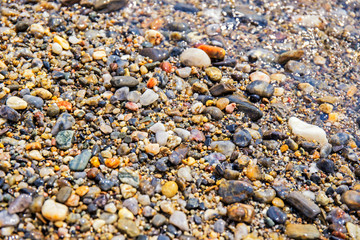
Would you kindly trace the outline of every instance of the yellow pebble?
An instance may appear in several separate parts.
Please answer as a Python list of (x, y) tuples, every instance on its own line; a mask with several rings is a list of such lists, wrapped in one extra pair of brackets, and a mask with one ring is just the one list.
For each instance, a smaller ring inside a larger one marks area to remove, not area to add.
[(75, 190), (75, 193), (81, 197), (85, 195), (89, 190), (89, 187), (87, 186), (81, 186)]
[(285, 152), (289, 149), (288, 145), (285, 144), (280, 147), (281, 152)]
[(100, 162), (98, 158), (99, 157), (92, 157), (90, 161), (90, 163), (91, 163), (93, 167), (99, 167), (100, 166)]
[(283, 200), (277, 197), (276, 197), (272, 200), (272, 204), (277, 207), (282, 208), (285, 206)]
[(175, 196), (178, 191), (178, 186), (175, 181), (170, 181), (166, 183), (162, 186), (162, 194), (169, 198), (173, 197), (174, 196)]
[(54, 42), (58, 43), (63, 49), (68, 50), (70, 47), (69, 43), (68, 42), (68, 41), (61, 37), (56, 35), (54, 38)]
[(338, 119), (338, 114), (336, 113), (330, 113), (329, 116), (328, 120), (332, 122), (336, 122)]
[(57, 164), (54, 168), (55, 171), (59, 171), (60, 169), (60, 168)]

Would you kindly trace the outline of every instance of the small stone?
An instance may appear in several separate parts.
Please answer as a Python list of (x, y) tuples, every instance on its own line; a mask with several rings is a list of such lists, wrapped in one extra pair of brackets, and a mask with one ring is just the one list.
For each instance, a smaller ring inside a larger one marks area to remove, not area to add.
[(292, 130), (293, 134), (304, 138), (309, 141), (313, 141), (314, 140), (318, 142), (323, 145), (328, 143), (328, 140), (327, 140), (325, 131), (319, 127), (314, 125), (309, 124), (295, 117), (291, 117), (288, 122), (289, 126)]
[(190, 76), (192, 69), (190, 67), (186, 67), (184, 68), (180, 68), (176, 70), (176, 74), (180, 77), (182, 78), (186, 78)]
[(80, 187), (76, 189), (75, 193), (81, 197), (85, 195), (89, 190), (89, 187), (87, 186), (80, 186)]
[(304, 215), (309, 218), (315, 218), (320, 212), (320, 208), (312, 201), (299, 192), (292, 192), (287, 196), (286, 200), (295, 208)]
[(11, 202), (8, 208), (8, 213), (10, 214), (19, 213), (24, 211), (30, 206), (32, 202), (32, 198), (30, 195), (26, 194), (21, 194), (12, 202)]
[(228, 97), (227, 98), (231, 101), (229, 102), (233, 102), (237, 104), (236, 106), (239, 111), (245, 113), (252, 121), (256, 121), (262, 118), (263, 114), (261, 110), (254, 105), (246, 101), (245, 101), (238, 96), (236, 95), (232, 95)]
[(221, 219), (217, 220), (214, 224), (214, 231), (218, 233), (223, 233), (225, 231), (226, 223), (224, 220)]
[(319, 106), (320, 111), (321, 111), (328, 114), (332, 112), (333, 108), (333, 107), (332, 105), (327, 103), (324, 103)]
[(55, 54), (59, 55), (61, 54), (63, 50), (60, 44), (56, 43), (53, 43), (52, 46), (52, 52)]
[(69, 166), (70, 170), (75, 171), (83, 171), (86, 167), (92, 155), (90, 150), (86, 149), (82, 151), (82, 152), (69, 162)]
[(320, 191), (317, 195), (316, 198), (316, 202), (323, 206), (327, 206), (330, 202), (330, 200), (327, 196), (324, 191)]
[(122, 87), (134, 87), (138, 85), (139, 83), (139, 81), (133, 77), (127, 76), (116, 76), (111, 79), (111, 83), (113, 87), (121, 88)]
[(213, 141), (210, 146), (214, 151), (219, 152), (223, 154), (228, 157), (230, 157), (233, 152), (234, 152), (235, 148), (235, 144), (230, 141)]
[(222, 74), (221, 70), (215, 67), (209, 67), (205, 69), (205, 72), (210, 79), (211, 80), (217, 82), (219, 82), (222, 78)]
[(234, 87), (233, 85), (226, 83), (219, 83), (210, 88), (210, 93), (214, 96), (220, 96), (226, 94), (230, 94), (236, 91), (235, 85)]
[(252, 196), (254, 191), (251, 185), (245, 182), (241, 181), (229, 180), (231, 181), (223, 181), (219, 186), (218, 193), (224, 203), (229, 204), (237, 202), (241, 202), (246, 200)]
[(268, 209), (267, 214), (267, 216), (270, 218), (276, 223), (280, 224), (284, 224), (287, 218), (287, 217), (286, 213), (282, 211), (282, 210), (277, 207), (273, 206), (272, 206)]
[(202, 82), (195, 82), (192, 86), (192, 90), (195, 92), (202, 94), (207, 94), (209, 91), (207, 84), (206, 84)]
[(246, 91), (252, 94), (255, 94), (261, 96), (259, 97), (264, 97), (269, 98), (273, 95), (274, 91), (274, 89), (273, 85), (261, 80), (256, 80), (252, 82), (246, 87)]
[(137, 190), (135, 188), (128, 184), (121, 184), (120, 187), (121, 193), (124, 198), (127, 199), (132, 197), (136, 194)]
[(347, 232), (348, 232), (352, 240), (356, 240), (360, 239), (360, 226), (358, 225), (356, 225), (350, 222), (347, 222), (346, 225)]
[(185, 213), (184, 213), (180, 211), (173, 211), (175, 212), (171, 214), (169, 221), (169, 223), (177, 227), (181, 230), (184, 231), (188, 231), (190, 230), (187, 219)]
[(221, 120), (224, 116), (224, 114), (219, 108), (211, 106), (210, 107), (206, 107), (203, 112), (203, 114), (210, 114), (211, 117), (215, 120)]
[(146, 154), (147, 153), (152, 153), (150, 154), (156, 155), (160, 152), (160, 148), (159, 144), (147, 144), (145, 147)]
[(19, 224), (20, 220), (19, 216), (16, 214), (10, 214), (7, 210), (4, 210), (0, 211), (0, 227), (3, 228), (3, 227), (16, 226)]
[(316, 165), (318, 168), (327, 174), (331, 174), (335, 172), (335, 165), (333, 161), (328, 159), (325, 159), (318, 161)]
[(325, 58), (321, 56), (315, 56), (313, 60), (316, 65), (325, 65), (326, 63), (326, 58)]
[(159, 31), (153, 30), (147, 30), (145, 33), (145, 37), (146, 41), (150, 42), (153, 45), (159, 45), (162, 41), (164, 37)]
[(15, 96), (11, 96), (13, 97), (9, 97), (6, 102), (7, 103), (5, 104), (13, 109), (17, 110), (21, 110), (26, 109), (28, 104), (27, 103), (27, 102), (20, 98)]
[(30, 27), (29, 32), (35, 36), (36, 38), (40, 38), (44, 35), (45, 31), (44, 27), (42, 25), (38, 24), (32, 24)]
[(134, 215), (131, 211), (124, 207), (122, 208), (118, 211), (119, 220), (120, 219), (130, 219), (130, 220), (134, 219)]
[(224, 49), (220, 47), (213, 46), (202, 44), (204, 45), (201, 45), (197, 48), (203, 50), (210, 58), (215, 59), (223, 60), (225, 57), (226, 53), (225, 49)]
[(137, 237), (140, 233), (140, 232), (136, 224), (136, 223), (131, 220), (123, 218), (120, 218), (117, 224), (118, 229), (122, 232), (126, 234), (130, 237), (133, 238)]
[(167, 222), (167, 218), (163, 215), (161, 214), (157, 214), (152, 218), (151, 223), (152, 225), (156, 227), (159, 227), (163, 225)]
[(51, 132), (52, 135), (55, 136), (57, 135), (59, 131), (63, 130), (67, 130), (72, 128), (72, 127), (75, 122), (75, 120), (72, 115), (71, 115), (67, 113), (64, 113), (60, 115), (56, 123)]
[[(221, 110), (222, 110), (226, 109), (230, 102), (229, 99), (225, 98), (221, 98), (217, 100), (216, 103), (216, 107), (217, 107)], [(234, 102), (233, 104), (236, 106), (236, 105)]]
[(230, 205), (227, 209), (227, 215), (229, 218), (230, 219), (238, 222), (242, 222), (251, 223), (255, 216), (255, 210), (253, 206), (245, 204), (237, 203)]
[(314, 91), (314, 87), (308, 83), (300, 83), (298, 86), (299, 89), (305, 93), (308, 94), (312, 93)]
[(169, 53), (168, 51), (164, 49), (148, 48), (144, 48), (139, 51), (140, 56), (141, 55), (149, 58), (156, 62), (160, 62), (169, 58)]
[(56, 139), (56, 142), (59, 149), (66, 150), (72, 147), (72, 142), (74, 135), (74, 131), (70, 130), (63, 130), (65, 131), (60, 131), (57, 135), (55, 139)]
[(124, 183), (128, 184), (136, 188), (140, 187), (139, 186), (140, 181), (139, 178), (139, 174), (127, 168), (122, 168), (119, 170), (119, 174), (118, 177), (121, 182)]
[(245, 147), (249, 145), (252, 139), (252, 137), (250, 133), (246, 130), (244, 129), (236, 132), (233, 136), (233, 141), (237, 146), (241, 147)]
[(355, 210), (359, 210), (360, 208), (360, 192), (353, 190), (348, 190), (350, 191), (346, 191), (342, 196), (342, 202), (346, 204), (350, 209)]
[(263, 72), (259, 71), (256, 71), (254, 72), (249, 75), (249, 79), (252, 81), (257, 81), (255, 80), (263, 81), (267, 83), (270, 83), (270, 76)]
[(317, 228), (313, 225), (309, 224), (287, 224), (286, 227), (285, 233), (289, 238), (305, 240), (315, 239), (319, 239), (320, 237), (320, 233)]
[(276, 197), (272, 200), (272, 204), (277, 207), (282, 208), (285, 206), (285, 205), (282, 199), (281, 199), (277, 197)]
[(95, 51), (92, 55), (93, 59), (96, 60), (101, 60), (106, 57), (106, 52), (101, 50), (102, 51)]
[(291, 60), (300, 60), (304, 54), (304, 51), (302, 50), (290, 50), (292, 51), (288, 51), (281, 54), (278, 59), (278, 63), (283, 65), (284, 64)]
[(65, 187), (62, 187), (56, 195), (56, 200), (61, 203), (65, 203), (68, 199), (70, 196), (72, 192), (72, 188), (68, 186), (63, 186)]
[(186, 50), (180, 55), (180, 62), (186, 66), (205, 67), (207, 67), (211, 65), (211, 61), (209, 57), (203, 50), (195, 48), (190, 48)]
[(46, 200), (43, 205), (41, 210), (42, 214), (47, 220), (52, 221), (61, 221), (65, 220), (68, 214), (68, 207), (60, 203), (56, 203), (54, 200), (48, 199), (50, 200)]
[(254, 192), (254, 199), (259, 202), (264, 203), (271, 203), (274, 198), (275, 198), (276, 194), (275, 190), (273, 189), (261, 189)]
[(150, 105), (156, 101), (159, 97), (160, 96), (153, 91), (154, 90), (148, 89), (141, 95), (140, 99), (140, 103), (142, 106), (146, 106)]
[(236, 228), (234, 233), (235, 237), (234, 235), (234, 240), (241, 240), (245, 238), (248, 234), (248, 228), (246, 224), (242, 223), (238, 223), (236, 226)]
[(0, 108), (0, 117), (1, 117), (13, 122), (18, 122), (20, 120), (21, 116), (17, 111), (8, 106), (4, 105), (3, 104)]
[(329, 142), (334, 146), (336, 146), (347, 145), (350, 140), (350, 138), (349, 134), (343, 133), (344, 132), (340, 132), (332, 136), (331, 137)]
[(100, 129), (102, 133), (107, 134), (113, 133), (111, 132), (113, 131), (112, 127), (106, 124), (101, 124), (99, 128)]
[(170, 181), (166, 182), (162, 187), (161, 190), (163, 195), (164, 195), (169, 198), (171, 198), (177, 194), (178, 190), (178, 184), (177, 186), (176, 182), (172, 181)]

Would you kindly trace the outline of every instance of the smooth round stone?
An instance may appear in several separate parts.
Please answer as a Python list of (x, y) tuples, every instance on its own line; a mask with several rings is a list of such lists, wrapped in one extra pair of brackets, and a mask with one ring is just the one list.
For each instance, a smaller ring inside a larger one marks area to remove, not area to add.
[(203, 67), (207, 67), (211, 65), (211, 61), (209, 57), (203, 50), (195, 48), (190, 48), (186, 50), (180, 55), (180, 62), (185, 65), (188, 66)]
[(140, 232), (138, 228), (136, 223), (131, 220), (123, 218), (121, 219), (119, 219), (117, 226), (120, 231), (126, 234), (130, 237), (133, 238), (137, 237), (140, 233)]
[(20, 98), (15, 96), (11, 96), (13, 97), (9, 97), (6, 102), (6, 105), (12, 108), (13, 109), (17, 110), (21, 110), (26, 109), (27, 105), (28, 105), (27, 102)]
[(289, 126), (294, 134), (298, 136), (302, 137), (309, 141), (313, 141), (314, 140), (318, 142), (322, 145), (327, 144), (328, 142), (325, 131), (321, 128), (317, 126), (309, 124), (295, 117), (291, 117), (288, 122)]
[(159, 61), (160, 62), (167, 59), (169, 57), (169, 53), (168, 51), (164, 49), (149, 48), (145, 48), (141, 50), (140, 49), (139, 54), (143, 56), (148, 57), (153, 60), (155, 61)]
[(53, 41), (56, 43), (57, 43), (65, 50), (69, 50), (70, 46), (67, 40), (61, 37), (56, 35), (57, 36), (55, 36)]
[(264, 97), (269, 98), (273, 95), (274, 91), (274, 89), (273, 85), (272, 85), (267, 82), (260, 80), (256, 80), (252, 82), (246, 87), (246, 91), (252, 94), (255, 94), (261, 96), (259, 97)]
[(178, 184), (177, 186), (176, 182), (173, 181), (169, 181), (167, 182), (163, 185), (161, 190), (163, 195), (164, 195), (169, 198), (171, 198), (177, 194), (178, 190)]
[(224, 220), (221, 219), (217, 220), (214, 224), (214, 231), (218, 233), (223, 233), (225, 231), (226, 223)]
[(348, 134), (341, 132), (339, 133), (338, 133), (332, 136), (331, 137), (329, 141), (333, 146), (346, 145), (347, 145), (350, 139), (350, 138), (349, 134)]
[(52, 44), (52, 52), (58, 55), (60, 55), (62, 53), (63, 49), (60, 44), (55, 42), (55, 43)]
[(1, 117), (13, 122), (18, 122), (20, 120), (21, 116), (17, 111), (8, 106), (4, 105), (0, 107), (0, 115)]
[(267, 214), (267, 216), (272, 219), (275, 223), (282, 224), (286, 222), (287, 217), (286, 213), (282, 211), (282, 210), (277, 207), (273, 206), (272, 206), (268, 209)]
[(204, 109), (203, 114), (210, 114), (211, 117), (216, 120), (220, 120), (224, 117), (224, 113), (218, 108), (213, 106), (209, 106)]
[(334, 173), (335, 171), (335, 165), (333, 161), (328, 159), (326, 159), (318, 161), (316, 165), (319, 169), (328, 174)]
[(360, 208), (360, 192), (353, 190), (348, 190), (350, 191), (346, 191), (342, 196), (342, 202), (344, 202), (350, 209), (355, 210), (359, 210)]
[(221, 153), (228, 157), (230, 157), (233, 152), (234, 152), (235, 148), (235, 144), (230, 141), (215, 141), (210, 144), (211, 149), (212, 149), (217, 152)]
[(263, 81), (269, 83), (270, 83), (270, 76), (266, 74), (263, 72), (260, 71), (256, 71), (252, 73), (249, 76), (250, 80), (253, 81), (260, 80), (258, 81)]
[(190, 67), (186, 67), (184, 68), (180, 68), (176, 70), (176, 74), (180, 77), (182, 78), (186, 78), (190, 76), (191, 72), (191, 68)]
[(219, 188), (218, 193), (224, 203), (229, 204), (237, 202), (241, 202), (249, 198), (253, 195), (253, 189), (251, 185), (243, 181), (239, 181), (231, 180), (229, 181), (223, 181), (219, 186)]
[(139, 82), (136, 78), (129, 76), (116, 76), (111, 79), (111, 83), (113, 87), (121, 88), (122, 87), (129, 87), (129, 88), (137, 86), (139, 83)]
[(0, 211), (0, 227), (17, 226), (19, 224), (20, 220), (19, 216), (16, 214), (10, 214), (7, 210), (4, 210)]
[(241, 131), (237, 131), (233, 136), (233, 141), (237, 146), (241, 147), (245, 147), (249, 145), (252, 139), (251, 134), (246, 130), (239, 130)]
[[(39, 109), (43, 107), (44, 103), (44, 100), (42, 98), (35, 96), (30, 95), (26, 95), (22, 98), (31, 106), (34, 106), (35, 108), (39, 108)], [(55, 104), (53, 104), (48, 108), (48, 112), (51, 110), (49, 110), (53, 105), (56, 106), (57, 108), (59, 107)], [(49, 116), (51, 116), (50, 114)]]
[(169, 221), (169, 223), (179, 228), (180, 230), (185, 231), (189, 231), (190, 228), (189, 227), (187, 219), (186, 214), (180, 211), (173, 211), (175, 212), (171, 214)]
[(156, 133), (156, 140), (159, 145), (162, 146), (166, 145), (168, 139), (170, 135), (168, 132), (162, 131), (160, 131)]
[(167, 219), (164, 215), (160, 214), (157, 214), (152, 218), (151, 223), (151, 224), (155, 226), (155, 227), (159, 227), (165, 224), (167, 220)]
[(63, 186), (65, 187), (62, 187), (59, 191), (56, 196), (56, 200), (61, 203), (65, 203), (70, 196), (72, 192), (72, 188), (68, 186)]
[(11, 202), (8, 208), (9, 215), (10, 214), (12, 214), (22, 212), (26, 210), (30, 205), (32, 201), (32, 197), (30, 195), (26, 194), (21, 194), (12, 202)]
[(183, 178), (184, 180), (189, 182), (193, 180), (191, 173), (191, 171), (190, 167), (186, 166), (187, 167), (183, 167), (179, 169), (177, 173), (178, 177)]
[(254, 199), (259, 202), (266, 203), (270, 203), (275, 198), (276, 194), (275, 190), (273, 189), (261, 189), (254, 192)]
[(41, 210), (42, 214), (47, 220), (52, 221), (61, 221), (65, 220), (68, 214), (68, 207), (60, 203), (58, 203), (53, 200), (49, 199), (50, 200), (46, 200), (43, 205)]

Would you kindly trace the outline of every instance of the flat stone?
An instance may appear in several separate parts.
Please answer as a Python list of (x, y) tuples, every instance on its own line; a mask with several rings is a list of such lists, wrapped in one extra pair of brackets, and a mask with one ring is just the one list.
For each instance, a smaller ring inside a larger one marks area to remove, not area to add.
[(195, 48), (190, 48), (186, 50), (180, 55), (180, 62), (186, 66), (205, 67), (207, 67), (211, 65), (211, 61), (209, 57), (203, 50)]
[(236, 103), (237, 110), (238, 110), (244, 113), (253, 121), (256, 121), (263, 117), (263, 114), (261, 110), (254, 105), (246, 101), (242, 100), (239, 96), (235, 95), (231, 95), (227, 97), (230, 101)]
[(278, 59), (278, 63), (282, 65), (287, 63), (288, 61), (293, 60), (299, 60), (303, 57), (304, 53), (304, 51), (302, 50), (290, 50), (292, 51), (288, 51), (281, 54)]
[(77, 171), (83, 171), (86, 167), (92, 155), (90, 150), (86, 149), (82, 151), (82, 152), (69, 162), (69, 166), (70, 170)]
[(224, 203), (228, 204), (245, 201), (246, 200), (252, 196), (254, 191), (251, 185), (245, 182), (241, 181), (229, 180), (231, 181), (223, 181), (219, 186), (218, 193)]
[(121, 168), (119, 171), (118, 176), (119, 180), (123, 183), (129, 184), (130, 185), (136, 188), (140, 187), (139, 186), (140, 181), (139, 178), (139, 174), (127, 168)]
[(356, 240), (360, 239), (360, 226), (358, 225), (356, 225), (350, 222), (347, 222), (346, 225), (347, 232), (348, 232), (351, 238), (351, 240)]
[(233, 141), (237, 146), (241, 147), (245, 147), (249, 145), (252, 139), (252, 137), (248, 130), (243, 129), (236, 132), (233, 136)]
[(57, 135), (59, 131), (66, 130), (67, 130), (71, 129), (75, 122), (75, 120), (73, 116), (67, 113), (64, 113), (60, 115), (56, 123), (51, 132), (52, 135), (55, 136)]
[(17, 111), (8, 106), (4, 105), (0, 107), (0, 117), (1, 117), (13, 122), (18, 122), (20, 120), (21, 116)]
[(168, 51), (164, 49), (150, 48), (144, 48), (139, 51), (139, 54), (143, 56), (148, 57), (154, 61), (156, 62), (157, 61), (161, 62), (161, 61), (165, 60), (169, 57), (169, 53)]
[(315, 218), (320, 212), (320, 208), (314, 202), (303, 195), (302, 193), (298, 192), (292, 192), (287, 196), (286, 200), (295, 208), (304, 215), (309, 218)]
[(170, 215), (169, 223), (177, 227), (181, 230), (184, 231), (188, 231), (190, 230), (187, 219), (186, 214), (180, 211), (174, 211), (174, 213)]
[(11, 202), (8, 208), (8, 213), (10, 214), (19, 213), (25, 211), (30, 205), (32, 201), (32, 197), (30, 195), (26, 194), (21, 194), (12, 202)]
[(68, 199), (70, 196), (72, 192), (72, 188), (68, 186), (63, 186), (65, 187), (60, 188), (59, 192), (56, 195), (56, 200), (61, 203), (65, 203)]
[(95, 0), (94, 5), (94, 9), (99, 12), (106, 13), (107, 13), (119, 10), (124, 7), (128, 4), (128, 0)]
[(272, 206), (268, 209), (267, 214), (267, 216), (272, 219), (275, 223), (282, 224), (284, 224), (287, 218), (287, 214), (280, 209), (280, 208), (273, 206)]
[(219, 83), (210, 88), (210, 93), (214, 96), (220, 96), (225, 94), (229, 94), (236, 91), (236, 87), (231, 84), (225, 83)]
[(154, 90), (148, 89), (141, 95), (140, 99), (140, 103), (142, 106), (146, 106), (150, 105), (156, 101), (159, 97), (160, 96), (153, 91)]
[(20, 98), (15, 96), (11, 96), (13, 97), (9, 97), (6, 102), (7, 103), (5, 104), (13, 109), (17, 110), (21, 110), (26, 109), (28, 104), (27, 103), (27, 102)]
[(286, 227), (285, 233), (289, 238), (305, 240), (318, 239), (320, 238), (320, 233), (316, 227), (316, 226), (309, 224), (287, 224)]
[(129, 76), (116, 76), (112, 78), (111, 81), (110, 81), (113, 87), (121, 88), (122, 87), (134, 87), (138, 85), (139, 83), (139, 82), (136, 78)]

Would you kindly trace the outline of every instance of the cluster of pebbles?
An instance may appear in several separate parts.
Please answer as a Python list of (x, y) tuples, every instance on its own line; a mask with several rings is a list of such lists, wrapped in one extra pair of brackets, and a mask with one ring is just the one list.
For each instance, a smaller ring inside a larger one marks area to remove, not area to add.
[(232, 240), (279, 239), (360, 239), (360, 206), (359, 125), (359, 96), (357, 84), (360, 79), (360, 4), (357, 0), (339, 1), (286, 0), (210, 1), (70, 0), (53, 1), (31, 0), (5, 0), (1, 4), (0, 44), (0, 234), (2, 239), (99, 239), (103, 240), (144, 239), (227, 239)]

